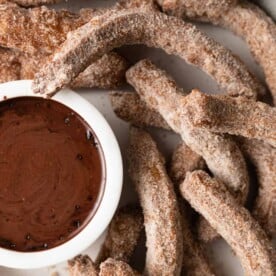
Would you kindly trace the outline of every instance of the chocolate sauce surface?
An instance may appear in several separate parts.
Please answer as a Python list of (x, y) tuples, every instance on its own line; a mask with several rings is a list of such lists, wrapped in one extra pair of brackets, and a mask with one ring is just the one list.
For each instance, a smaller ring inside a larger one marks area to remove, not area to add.
[(26, 252), (50, 249), (65, 242), (80, 232), (93, 216), (100, 201), (104, 185), (104, 164), (101, 148), (92, 130), (80, 116), (67, 107), (55, 101), (34, 97), (20, 97), (0, 102), (0, 246), (8, 249)]

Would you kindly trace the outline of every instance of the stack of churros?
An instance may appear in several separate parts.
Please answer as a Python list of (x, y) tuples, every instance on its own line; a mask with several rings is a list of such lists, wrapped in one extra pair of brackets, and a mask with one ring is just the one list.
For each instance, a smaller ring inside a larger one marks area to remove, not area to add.
[[(57, 0), (0, 0), (0, 82), (22, 79), (33, 79), (32, 90), (50, 97), (66, 86), (114, 89), (125, 83), (131, 84), (136, 92), (110, 91), (109, 96), (114, 112), (120, 118), (130, 123), (129, 147), (127, 153), (129, 177), (140, 199), (136, 206), (126, 206), (118, 211), (110, 225), (102, 248), (97, 259), (93, 261), (87, 256), (78, 256), (68, 262), (70, 274), (75, 275), (216, 275), (215, 270), (207, 255), (205, 244), (219, 237), (225, 239), (239, 258), (246, 275), (276, 275), (276, 255), (271, 242), (276, 233), (276, 109), (273, 105), (276, 101), (276, 26), (274, 21), (254, 4), (243, 0), (156, 0), (121, 0), (112, 7), (105, 9), (84, 9), (74, 13), (64, 10), (57, 10), (42, 5), (61, 2)], [(201, 69), (213, 78), (225, 93), (221, 95), (208, 95), (199, 90), (183, 91), (167, 72), (160, 69), (148, 59), (131, 65), (115, 51), (117, 47), (131, 44), (141, 44), (162, 49), (168, 54), (173, 54)], [(204, 21), (227, 28), (243, 38), (263, 70), (269, 91), (232, 52), (221, 45), (199, 30), (191, 21)], [(176, 146), (170, 160), (165, 160), (147, 129), (152, 127), (165, 129), (180, 135), (182, 142)], [(143, 229), (146, 234), (146, 254), (145, 267), (139, 272), (129, 264)], [(252, 208), (247, 206), (249, 190), (253, 189), (250, 181), (251, 171), (257, 176), (258, 188)], [(253, 169), (249, 170), (249, 163), (253, 165)]]

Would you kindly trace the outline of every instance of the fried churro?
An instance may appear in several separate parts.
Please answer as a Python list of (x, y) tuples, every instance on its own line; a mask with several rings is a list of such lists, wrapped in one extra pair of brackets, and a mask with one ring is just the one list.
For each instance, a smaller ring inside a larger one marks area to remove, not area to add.
[(204, 161), (200, 156), (195, 153), (184, 143), (181, 143), (176, 149), (173, 154), (170, 166), (169, 168), (170, 176), (173, 181), (175, 187), (175, 191), (178, 196), (178, 202), (180, 210), (182, 224), (183, 242), (183, 250), (182, 275), (193, 276), (204, 276), (214, 275), (211, 267), (204, 253), (204, 250), (201, 245), (194, 236), (191, 230), (191, 208), (187, 202), (180, 197), (179, 192), (179, 185), (184, 181), (187, 171), (195, 171), (193, 170), (204, 168), (206, 165)]
[(144, 214), (144, 221), (147, 241), (146, 242), (147, 249), (146, 260), (145, 273), (149, 275), (180, 275), (182, 259), (182, 238), (180, 217), (173, 185), (167, 175), (164, 165), (165, 161), (158, 150), (156, 145), (148, 133), (140, 129), (132, 127), (130, 131), (130, 143), (128, 151), (129, 167), (130, 176), (136, 188)]
[(262, 10), (256, 5), (247, 1), (242, 0), (235, 4), (236, 1), (222, 1), (212, 0), (207, 2), (212, 2), (212, 5), (207, 5), (205, 0), (198, 1), (188, 0), (165, 0), (160, 3), (164, 11), (176, 16), (195, 20), (208, 22), (229, 29), (234, 33), (242, 37), (248, 45), (250, 50), (257, 61), (263, 69), (267, 83), (274, 99), (274, 104), (276, 104), (276, 26), (272, 19)]
[(195, 152), (204, 158), (208, 167), (214, 175), (223, 181), (235, 195), (239, 202), (244, 203), (247, 197), (249, 181), (246, 164), (242, 154), (234, 141), (230, 138), (219, 134), (215, 134), (205, 129), (195, 127), (191, 124), (190, 119), (183, 108), (185, 101), (185, 96), (183, 96), (183, 91), (178, 88), (176, 84), (166, 73), (159, 69), (149, 61), (144, 60), (139, 62), (127, 71), (126, 77), (128, 82), (133, 85), (137, 92), (150, 108), (154, 109), (161, 114), (166, 121), (174, 131), (180, 134), (184, 142)]
[(62, 1), (63, 0), (6, 0), (6, 1), (4, 0), (4, 2), (12, 2), (17, 4), (23, 7), (31, 7), (45, 5), (49, 5), (58, 3)]
[(150, 126), (157, 127), (165, 129), (171, 129), (168, 125), (158, 112), (152, 110), (142, 101), (137, 93), (131, 92), (110, 92), (109, 95), (111, 103), (113, 110), (118, 117), (134, 125), (142, 127), (146, 127)]
[(234, 135), (240, 135), (249, 138), (253, 138), (265, 141), (275, 147), (276, 147), (276, 108), (270, 106), (264, 103), (255, 101), (241, 97), (235, 98), (223, 95), (212, 96), (202, 93), (197, 90), (193, 90), (186, 98), (186, 109), (192, 123), (196, 127), (204, 128), (213, 132), (222, 133), (228, 133)]
[(89, 256), (85, 255), (78, 255), (73, 259), (68, 261), (68, 266), (69, 274), (72, 276), (98, 276), (98, 271), (92, 260), (91, 260)]
[(176, 18), (168, 16), (159, 12), (153, 12), (149, 13), (142, 9), (125, 9), (120, 11), (114, 10), (109, 12), (104, 15), (94, 18), (89, 22), (68, 35), (67, 39), (63, 44), (59, 51), (54, 55), (52, 60), (45, 65), (37, 75), (33, 83), (33, 92), (51, 95), (67, 84), (88, 65), (88, 62), (94, 61), (102, 55), (116, 47), (127, 44), (145, 44), (148, 46), (161, 48), (168, 53), (177, 55), (208, 73), (231, 95), (244, 95), (248, 97), (256, 97), (256, 92), (263, 89), (247, 70), (245, 66), (226, 49), (205, 35), (193, 25)]
[(139, 276), (140, 274), (134, 270), (126, 263), (122, 261), (115, 260), (111, 258), (110, 258), (105, 261), (106, 262), (101, 263), (100, 267), (100, 271), (99, 276)]
[(113, 219), (108, 229), (108, 232), (101, 250), (97, 259), (96, 263), (100, 263), (104, 261), (110, 257), (114, 259), (123, 261), (128, 262), (136, 246), (142, 230), (143, 228), (143, 216), (141, 210), (134, 206), (128, 205), (119, 210)]
[[(13, 79), (33, 79), (36, 72), (46, 63), (50, 56), (66, 38), (68, 32), (79, 27), (89, 21), (92, 17), (105, 12), (89, 9), (81, 10), (79, 14), (72, 13), (64, 10), (58, 11), (44, 7), (40, 7), (31, 9), (25, 9), (9, 3), (4, 5), (0, 5), (0, 45), (20, 50), (17, 55), (21, 66), (21, 72), (20, 76)], [(75, 88), (86, 87), (115, 88), (122, 84), (125, 72), (128, 67), (126, 60), (115, 53), (108, 53), (90, 65), (74, 79), (70, 85)]]
[(260, 141), (256, 140), (250, 140), (243, 138), (239, 138), (238, 141), (240, 147), (242, 151), (246, 157), (254, 166), (257, 174), (259, 187), (257, 196), (252, 212), (253, 217), (254, 217), (272, 238), (276, 233), (276, 185), (275, 187), (276, 179), (276, 149)]
[(202, 214), (230, 245), (240, 259), (245, 272), (249, 275), (275, 275), (275, 253), (271, 247), (268, 238), (257, 222), (253, 219), (248, 211), (243, 207), (239, 205), (235, 199), (223, 185), (217, 180), (211, 178), (205, 171), (196, 171), (191, 173), (187, 173), (186, 177), (180, 188), (182, 195), (198, 212)]
[(157, 0), (158, 4), (161, 6), (163, 11), (169, 14), (179, 17), (185, 17), (194, 19), (199, 17), (203, 21), (207, 21), (211, 18), (217, 18), (229, 10), (233, 6), (237, 4), (237, 0), (183, 0)]

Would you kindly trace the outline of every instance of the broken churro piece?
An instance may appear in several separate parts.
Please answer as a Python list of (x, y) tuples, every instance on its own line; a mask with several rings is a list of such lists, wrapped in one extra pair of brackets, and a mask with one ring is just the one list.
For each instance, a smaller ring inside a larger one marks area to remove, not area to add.
[(98, 276), (98, 272), (96, 267), (90, 257), (86, 255), (78, 255), (73, 259), (68, 261), (68, 267), (70, 275), (71, 276)]
[(105, 261), (106, 262), (101, 263), (100, 267), (100, 271), (99, 276), (139, 276), (140, 274), (134, 270), (126, 263), (122, 261), (115, 260), (111, 258), (110, 258)]
[(146, 244), (147, 248), (145, 273), (149, 275), (180, 275), (182, 259), (182, 246), (183, 246), (179, 211), (173, 185), (167, 175), (164, 165), (164, 159), (159, 152), (155, 143), (148, 133), (140, 129), (132, 127), (130, 131), (130, 143), (128, 152), (129, 166), (129, 170), (130, 176), (137, 190), (141, 205), (143, 209), (146, 235), (147, 239)]
[(255, 140), (251, 140), (243, 138), (239, 138), (238, 141), (240, 147), (242, 151), (246, 157), (254, 166), (257, 174), (259, 187), (257, 196), (252, 212), (253, 217), (255, 218), (271, 237), (276, 236), (276, 189), (276, 148), (270, 146), (266, 144), (261, 141)]
[(276, 108), (270, 106), (261, 102), (257, 102), (241, 97), (235, 98), (222, 95), (213, 96), (202, 93), (197, 90), (193, 90), (186, 98), (187, 101), (185, 109), (187, 109), (191, 120), (194, 126), (204, 128), (216, 133), (227, 133), (262, 140), (276, 147)]
[(136, 126), (145, 127), (149, 126), (158, 127), (166, 129), (170, 129), (170, 128), (163, 118), (160, 115), (160, 114), (153, 110), (150, 110), (146, 104), (142, 101), (137, 93), (131, 92), (111, 92), (109, 95), (112, 107), (116, 115), (120, 118)]
[(128, 262), (136, 246), (142, 230), (143, 228), (143, 216), (141, 210), (133, 206), (127, 205), (119, 210), (113, 219), (108, 229), (108, 232), (105, 241), (97, 259), (96, 263), (100, 263), (104, 261), (110, 257), (114, 259), (123, 261)]
[(67, 39), (58, 52), (54, 55), (52, 60), (45, 65), (37, 75), (33, 83), (33, 91), (37, 93), (47, 94), (51, 95), (67, 84), (87, 66), (89, 62), (94, 61), (100, 56), (116, 47), (127, 44), (145, 44), (151, 47), (158, 47), (163, 49), (168, 53), (177, 55), (208, 73), (231, 95), (244, 95), (248, 97), (256, 97), (256, 93), (259, 89), (263, 89), (247, 70), (245, 66), (226, 49), (205, 35), (193, 25), (176, 18), (168, 16), (159, 12), (154, 12), (150, 13), (142, 9), (125, 9), (111, 11), (101, 16), (95, 17), (89, 22), (68, 35)]
[(238, 204), (234, 198), (228, 191), (225, 186), (221, 184), (218, 180), (211, 178), (206, 172), (200, 171), (196, 171), (191, 173), (187, 173), (186, 177), (180, 188), (182, 195), (198, 212), (202, 214), (230, 245), (241, 260), (242, 265), (246, 274), (251, 275), (275, 275), (275, 253), (271, 247), (268, 239), (264, 232), (257, 222), (252, 218), (247, 210)]

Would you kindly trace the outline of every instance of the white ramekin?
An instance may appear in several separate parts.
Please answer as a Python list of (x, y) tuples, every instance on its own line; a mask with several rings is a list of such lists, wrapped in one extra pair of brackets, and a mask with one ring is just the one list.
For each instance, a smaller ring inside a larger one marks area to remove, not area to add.
[[(74, 237), (63, 244), (51, 249), (37, 252), (25, 253), (0, 248), (0, 266), (25, 269), (33, 269), (53, 265), (71, 258), (83, 251), (99, 238), (102, 233), (104, 232), (111, 220), (117, 207), (121, 195), (123, 179), (123, 171), (121, 153), (115, 136), (109, 125), (100, 112), (92, 105), (78, 94), (68, 89), (64, 89), (53, 97), (53, 100), (61, 103), (70, 108), (80, 115), (91, 127), (97, 136), (102, 148), (105, 161), (106, 171), (106, 178), (105, 187), (100, 204), (95, 214), (89, 223)], [(7, 97), (7, 99), (24, 96), (40, 96), (31, 92), (31, 81), (23, 80), (25, 81), (16, 81), (0, 84), (0, 101)]]

